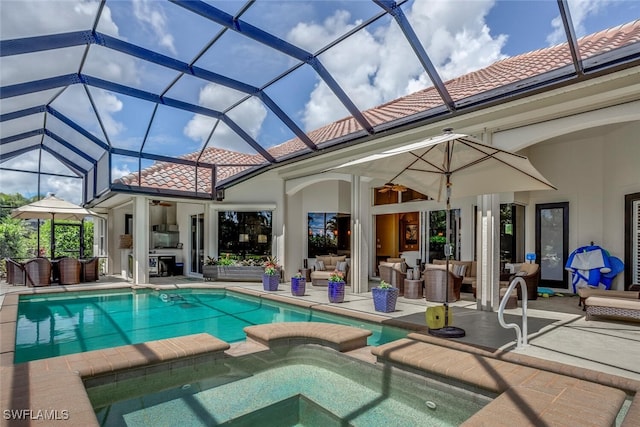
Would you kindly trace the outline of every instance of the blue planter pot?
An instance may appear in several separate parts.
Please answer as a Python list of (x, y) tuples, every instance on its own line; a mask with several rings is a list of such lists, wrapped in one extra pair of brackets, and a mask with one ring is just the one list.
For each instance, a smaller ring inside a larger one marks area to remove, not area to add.
[(328, 297), (330, 303), (341, 303), (344, 301), (345, 285), (344, 281), (337, 282), (329, 281), (328, 284)]
[(391, 312), (395, 311), (396, 304), (399, 293), (399, 289), (395, 288), (385, 289), (373, 288), (372, 291), (373, 298), (375, 311), (384, 312)]
[(279, 280), (279, 276), (277, 275), (270, 275), (264, 274), (263, 277), (263, 287), (265, 291), (276, 291), (278, 290)]
[(291, 278), (291, 292), (293, 296), (304, 296), (306, 289), (306, 282), (305, 278), (297, 278), (293, 277), (295, 278)]

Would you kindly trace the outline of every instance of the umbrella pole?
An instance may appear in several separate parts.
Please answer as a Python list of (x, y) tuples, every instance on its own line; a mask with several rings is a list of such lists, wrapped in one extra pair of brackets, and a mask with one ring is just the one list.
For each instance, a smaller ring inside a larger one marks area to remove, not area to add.
[(448, 299), (449, 295), (449, 261), (452, 254), (450, 235), (451, 231), (450, 220), (450, 216), (451, 210), (450, 205), (451, 185), (449, 172), (446, 175), (446, 218), (445, 222), (446, 226), (445, 261), (446, 276), (445, 285), (445, 298), (444, 307), (445, 311), (444, 316), (445, 325), (443, 328), (435, 329), (429, 329), (429, 334), (439, 337), (446, 338), (457, 338), (464, 337), (466, 334), (463, 329), (449, 325), (449, 303)]
[(55, 250), (55, 213), (52, 213), (51, 226), (51, 232), (50, 239), (51, 237), (50, 248), (50, 258), (53, 259), (55, 258), (54, 252)]

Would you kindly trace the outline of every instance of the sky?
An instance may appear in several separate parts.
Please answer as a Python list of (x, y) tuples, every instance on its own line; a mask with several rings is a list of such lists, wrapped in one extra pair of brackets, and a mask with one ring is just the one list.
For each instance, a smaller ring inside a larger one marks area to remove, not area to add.
[[(199, 56), (206, 44), (219, 34), (222, 27), (171, 3), (152, 0), (107, 1), (97, 26), (97, 31), (262, 89), (305, 132), (351, 115), (310, 65), (301, 66), (276, 83), (268, 83), (298, 63), (293, 58), (227, 30), (212, 47)], [(520, 1), (467, 0), (437, 1), (417, 0), (404, 3), (402, 9), (444, 82), (507, 57), (566, 42), (556, 0)], [(225, 111), (236, 124), (265, 148), (293, 139), (294, 133), (262, 102), (241, 92), (191, 76), (178, 77), (177, 72), (93, 44), (83, 61), (84, 46), (2, 58), (1, 86), (77, 72), (114, 82), (218, 111)], [(52, 107), (113, 147), (176, 156), (200, 150), (205, 144), (247, 153), (256, 152), (228, 126), (212, 118), (161, 105), (155, 112), (153, 104), (125, 95), (96, 88), (73, 85), (61, 90), (3, 101), (2, 113), (48, 102)], [(317, 56), (359, 110), (365, 110), (432, 85), (395, 21), (385, 16)], [(334, 0), (300, 1), (258, 0), (240, 19), (312, 54), (377, 14), (381, 10), (372, 2), (361, 0), (342, 1)], [(3, 40), (31, 36), (92, 29), (98, 6), (97, 1), (51, 0), (0, 0), (0, 35)], [(578, 37), (640, 18), (640, 2), (633, 0), (569, 0), (570, 11)], [(76, 203), (82, 202), (80, 181), (64, 176), (43, 177), (42, 190)], [(37, 187), (35, 175), (1, 171), (0, 192), (34, 195)], [(2, 123), (2, 138), (43, 126), (43, 114)], [(96, 155), (93, 145), (50, 115), (46, 117), (48, 129), (77, 142), (91, 156)], [(34, 151), (3, 163), (3, 167), (37, 170), (40, 151)], [(137, 160), (117, 156), (111, 163), (112, 179), (137, 170)], [(62, 175), (74, 174), (43, 151), (43, 169)], [(245, 3), (239, 1), (208, 2), (233, 16)], [(71, 151), (63, 149), (61, 155), (84, 168), (89, 163)], [(59, 146), (46, 137), (45, 144)]]

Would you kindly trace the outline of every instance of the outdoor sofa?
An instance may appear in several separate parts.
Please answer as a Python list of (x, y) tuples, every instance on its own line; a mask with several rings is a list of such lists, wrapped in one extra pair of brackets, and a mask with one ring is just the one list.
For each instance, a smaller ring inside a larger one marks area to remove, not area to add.
[(348, 282), (349, 266), (345, 255), (340, 256), (334, 255), (325, 255), (316, 257), (314, 268), (310, 275), (313, 286), (328, 286), (328, 279), (333, 272), (337, 270), (343, 272), (345, 282)]
[(630, 286), (628, 291), (621, 291), (580, 288), (578, 292), (581, 298), (585, 297), (584, 304), (586, 312), (585, 320), (590, 320), (595, 316), (608, 317), (623, 320), (640, 320), (640, 284), (634, 284)]

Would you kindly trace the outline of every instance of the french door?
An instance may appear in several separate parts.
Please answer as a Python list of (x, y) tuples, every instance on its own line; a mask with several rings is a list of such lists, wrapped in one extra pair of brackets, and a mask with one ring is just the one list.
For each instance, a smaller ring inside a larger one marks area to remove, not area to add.
[(624, 274), (625, 280), (624, 287), (625, 291), (632, 284), (636, 284), (640, 283), (640, 193), (633, 193), (625, 196), (625, 231), (624, 235), (625, 239), (624, 243), (625, 247), (624, 262), (625, 266)]
[(563, 289), (568, 289), (568, 276), (564, 267), (568, 258), (569, 209), (569, 202), (536, 205), (536, 241), (536, 259), (540, 266), (540, 286)]

